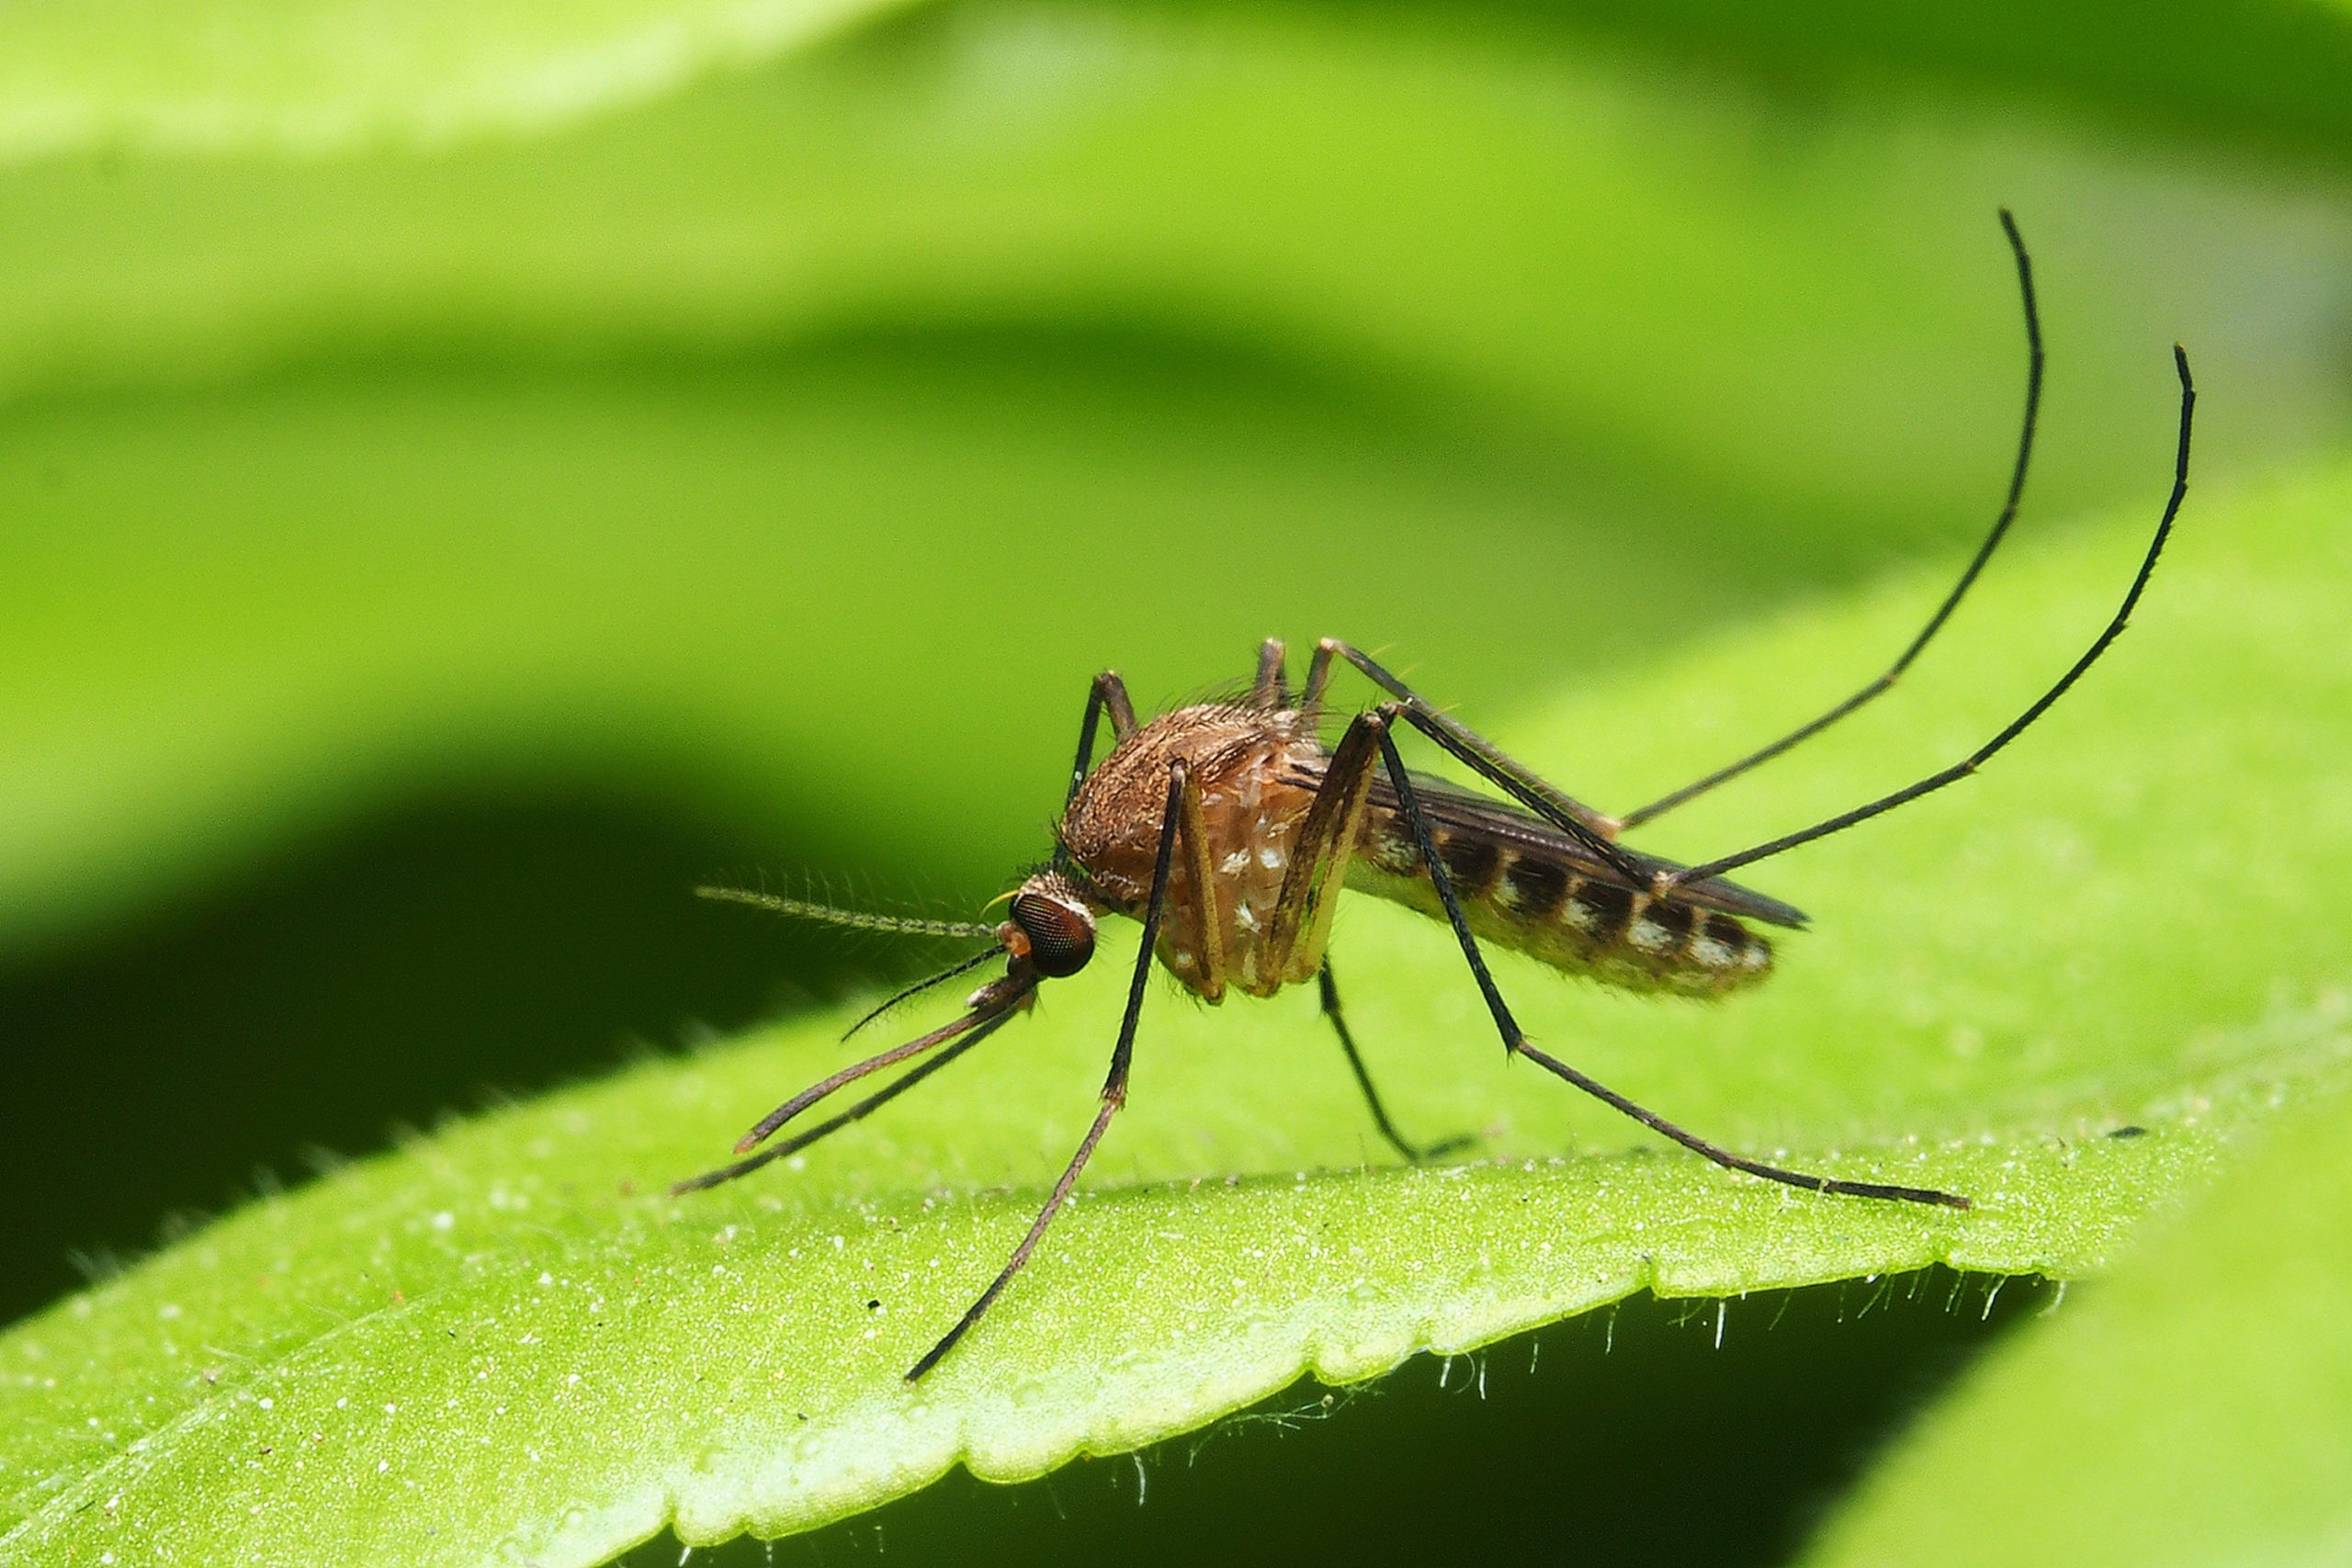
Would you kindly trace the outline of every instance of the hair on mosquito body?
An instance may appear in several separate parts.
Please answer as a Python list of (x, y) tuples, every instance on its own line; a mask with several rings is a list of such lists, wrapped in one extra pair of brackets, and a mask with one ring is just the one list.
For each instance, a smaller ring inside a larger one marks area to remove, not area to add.
[[(1510, 948), (1567, 975), (1634, 995), (1723, 999), (1769, 980), (1777, 957), (1770, 931), (1804, 929), (1804, 913), (1726, 874), (1846, 830), (1968, 778), (2041, 719), (2120, 637), (2154, 572), (2187, 492), (2195, 390), (2185, 349), (2172, 348), (2180, 406), (2171, 490), (2113, 616), (2038, 699), (1961, 761), (1822, 820), (1690, 865), (1631, 848), (1627, 834), (1789, 751), (1890, 691), (1961, 605), (2018, 518), (2036, 434), (2045, 361), (2031, 262), (2012, 217), (1999, 214), (2014, 264), (2028, 347), (2023, 412), (2009, 482), (1996, 517), (1956, 582), (1886, 670), (1802, 726), (1635, 809), (1611, 815), (1576, 799), (1424, 697), (1371, 655), (1334, 637), (1319, 640), (1295, 691), (1283, 643), (1266, 640), (1247, 683), (1140, 718), (1118, 673), (1105, 671), (1091, 682), (1048, 860), (1016, 881), (993, 920), (923, 919), (714, 886), (702, 893), (852, 931), (975, 941), (970, 955), (888, 998), (850, 1032), (897, 1004), (971, 976), (980, 977), (953, 1021), (839, 1070), (769, 1111), (737, 1145), (738, 1161), (675, 1185), (680, 1193), (732, 1180), (861, 1120), (968, 1053), (1033, 1006), (1042, 987), (1090, 965), (1102, 919), (1120, 916), (1142, 928), (1095, 1116), (1031, 1224), (965, 1313), (905, 1375), (919, 1380), (953, 1350), (1023, 1269), (1125, 1103), (1147, 983), (1155, 965), (1206, 1006), (1311, 983), (1375, 1130), (1402, 1158), (1419, 1162), (1476, 1141), (1408, 1139), (1383, 1102), (1347, 1021), (1328, 948), (1342, 888), (1401, 903), (1446, 927), (1503, 1048), (1722, 1169), (1814, 1194), (1966, 1212), (1970, 1198), (1933, 1188), (1792, 1168), (1739, 1154), (1683, 1127), (1533, 1044), (1520, 1025), (1485, 958), (1489, 947)], [(845, 1109), (778, 1140), (773, 1135), (843, 1088), (904, 1064), (906, 1070)], [(1409, 732), (1479, 779), (1483, 791), (1407, 767), (1396, 743)], [(1369, 687), (1369, 705), (1326, 723), (1333, 680), (1343, 673)]]

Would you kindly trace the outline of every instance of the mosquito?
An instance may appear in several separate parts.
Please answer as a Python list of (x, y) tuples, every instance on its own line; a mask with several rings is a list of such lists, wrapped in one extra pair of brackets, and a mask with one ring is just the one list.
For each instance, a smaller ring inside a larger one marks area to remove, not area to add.
[[(2022, 298), (2029, 364), (2021, 432), (2003, 508), (1956, 584), (1886, 671), (1807, 723), (1711, 773), (1620, 817), (1581, 804), (1431, 704), (1374, 659), (1341, 640), (1320, 640), (1294, 698), (1282, 642), (1264, 642), (1246, 693), (1139, 719), (1120, 676), (1108, 671), (1092, 679), (1051, 859), (1018, 883), (1002, 923), (909, 920), (716, 886), (701, 893), (820, 921), (884, 931), (985, 940), (991, 945), (876, 1008), (851, 1034), (904, 998), (1001, 958), (1005, 968), (972, 993), (956, 1020), (832, 1074), (776, 1107), (738, 1143), (739, 1161), (675, 1185), (677, 1194), (737, 1179), (862, 1119), (980, 1043), (1032, 1004), (1040, 986), (1086, 968), (1106, 914), (1139, 920), (1142, 935), (1096, 1116), (1023, 1237), (960, 1319), (904, 1376), (921, 1380), (966, 1337), (1028, 1261), (1126, 1099), (1131, 1059), (1152, 962), (1208, 1004), (1312, 982), (1379, 1134), (1407, 1160), (1427, 1159), (1470, 1140), (1417, 1146), (1401, 1134), (1377, 1092), (1346, 1021), (1327, 947), (1339, 890), (1353, 887), (1446, 921), (1505, 1048), (1719, 1167), (1818, 1194), (1969, 1209), (1962, 1194), (1786, 1169), (1718, 1146), (1540, 1049), (1526, 1037), (1488, 970), (1482, 943), (1514, 949), (1566, 973), (1635, 992), (1716, 998), (1759, 984), (1773, 966), (1772, 942), (1751, 925), (1800, 930), (1807, 919), (1792, 906), (1724, 879), (1725, 874), (1856, 826), (1968, 777), (2039, 720), (2120, 636), (2157, 563), (2187, 491), (2195, 391), (2185, 350), (2173, 348), (2180, 397), (2174, 483), (2151, 541), (2112, 620), (2041, 697), (1965, 759), (1895, 791), (1809, 826), (1698, 864), (1684, 865), (1626, 847), (1620, 837), (1784, 753), (1887, 692), (1943, 627), (2012, 526), (2027, 479), (2042, 388), (2044, 354), (2030, 255), (2010, 212), (2001, 210)], [(1501, 800), (1407, 768), (1396, 738), (1414, 730), (1509, 798)], [(778, 1131), (844, 1087), (917, 1057), (928, 1058), (849, 1108), (753, 1155)], [(1321, 738), (1331, 679), (1345, 666), (1381, 694), (1328, 748)], [(1107, 716), (1114, 743), (1097, 763), (1098, 730)]]

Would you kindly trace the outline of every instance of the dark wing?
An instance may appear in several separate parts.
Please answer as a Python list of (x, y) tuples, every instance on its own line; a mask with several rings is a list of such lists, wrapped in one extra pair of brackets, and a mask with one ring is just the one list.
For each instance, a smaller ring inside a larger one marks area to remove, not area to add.
[[(1491, 836), (1507, 843), (1518, 843), (1575, 865), (1580, 874), (1615, 886), (1628, 886), (1621, 873), (1577, 840), (1515, 805), (1467, 791), (1451, 782), (1416, 772), (1410, 775), (1417, 795), (1433, 827), (1465, 829)], [(1722, 879), (1713, 879), (1679, 887), (1675, 897), (1697, 906), (1790, 929), (1804, 929), (1809, 918), (1791, 905)], [(1374, 809), (1396, 813), (1401, 807), (1386, 777), (1375, 775), (1369, 796)], [(1645, 872), (1680, 870), (1680, 863), (1629, 849), (1623, 852)], [(1311, 788), (1319, 784), (1319, 772), (1310, 764), (1299, 769), (1298, 782)]]

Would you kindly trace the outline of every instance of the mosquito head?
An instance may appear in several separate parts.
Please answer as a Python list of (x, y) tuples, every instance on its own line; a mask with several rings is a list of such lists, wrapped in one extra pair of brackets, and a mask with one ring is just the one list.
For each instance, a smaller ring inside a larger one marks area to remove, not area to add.
[(998, 938), (1017, 965), (1024, 959), (1039, 976), (1052, 978), (1068, 977), (1084, 969), (1093, 954), (1097, 925), (1090, 904), (1065, 875), (1051, 870), (1031, 875), (1015, 894), (1010, 904), (1010, 918), (999, 931)]

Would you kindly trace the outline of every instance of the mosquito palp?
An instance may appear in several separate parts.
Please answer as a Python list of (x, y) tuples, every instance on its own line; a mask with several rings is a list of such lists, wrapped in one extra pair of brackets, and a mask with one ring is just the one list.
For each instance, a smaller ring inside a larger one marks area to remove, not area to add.
[[(2007, 209), (2000, 216), (2016, 264), (2030, 351), (2024, 416), (2005, 505), (1956, 584), (1885, 672), (1798, 728), (1621, 818), (1584, 805), (1430, 703), (1372, 658), (1334, 638), (1318, 642), (1295, 702), (1281, 642), (1264, 643), (1244, 694), (1230, 702), (1187, 705), (1140, 722), (1119, 675), (1106, 671), (1091, 682), (1050, 863), (1018, 883), (1001, 924), (906, 919), (714, 887), (699, 891), (792, 916), (868, 930), (989, 941), (992, 944), (867, 1013), (852, 1032), (907, 998), (1001, 957), (1004, 972), (971, 994), (955, 1021), (840, 1070), (776, 1108), (737, 1145), (740, 1161), (676, 1185), (681, 1192), (734, 1179), (857, 1121), (975, 1047), (1030, 1005), (1041, 986), (1088, 965), (1102, 916), (1133, 918), (1144, 928), (1096, 1116), (1045, 1202), (997, 1275), (906, 1378), (922, 1378), (978, 1324), (1031, 1257), (1125, 1101), (1146, 984), (1155, 962), (1209, 1004), (1238, 991), (1259, 998), (1312, 980), (1378, 1134), (1406, 1159), (1430, 1158), (1476, 1140), (1410, 1141), (1390, 1117), (1343, 1016), (1326, 947), (1342, 887), (1387, 898), (1442, 920), (1452, 931), (1504, 1048), (1721, 1168), (1815, 1193), (1968, 1211), (1962, 1194), (1780, 1168), (1710, 1143), (1527, 1041), (1484, 958), (1487, 945), (1510, 947), (1561, 971), (1634, 992), (1717, 998), (1761, 984), (1776, 962), (1771, 940), (1754, 927), (1804, 928), (1803, 912), (1723, 876), (1890, 811), (1969, 776), (2045, 715), (2119, 638), (2153, 574), (2186, 495), (2196, 392), (2184, 350), (2174, 348), (2181, 400), (2173, 485), (2152, 538), (2114, 616), (2043, 695), (1963, 760), (1866, 804), (1732, 853), (1684, 866), (1626, 847), (1621, 835), (1787, 752), (1885, 693), (1929, 645), (1977, 581), (2018, 514), (2037, 426), (2044, 357), (2030, 258)], [(1399, 726), (1415, 731), (1510, 798), (1504, 802), (1408, 769), (1396, 744)], [(852, 1107), (753, 1154), (753, 1148), (849, 1083), (911, 1061), (911, 1068)], [(1326, 747), (1320, 724), (1333, 678), (1351, 667), (1382, 694)], [(1105, 715), (1114, 743), (1095, 758)]]
[(841, 1037), (843, 1042), (853, 1038), (871, 1024), (912, 998), (975, 969), (1001, 954), (1001, 946), (984, 949), (934, 974), (904, 987), (870, 1009), (847, 1029)]

